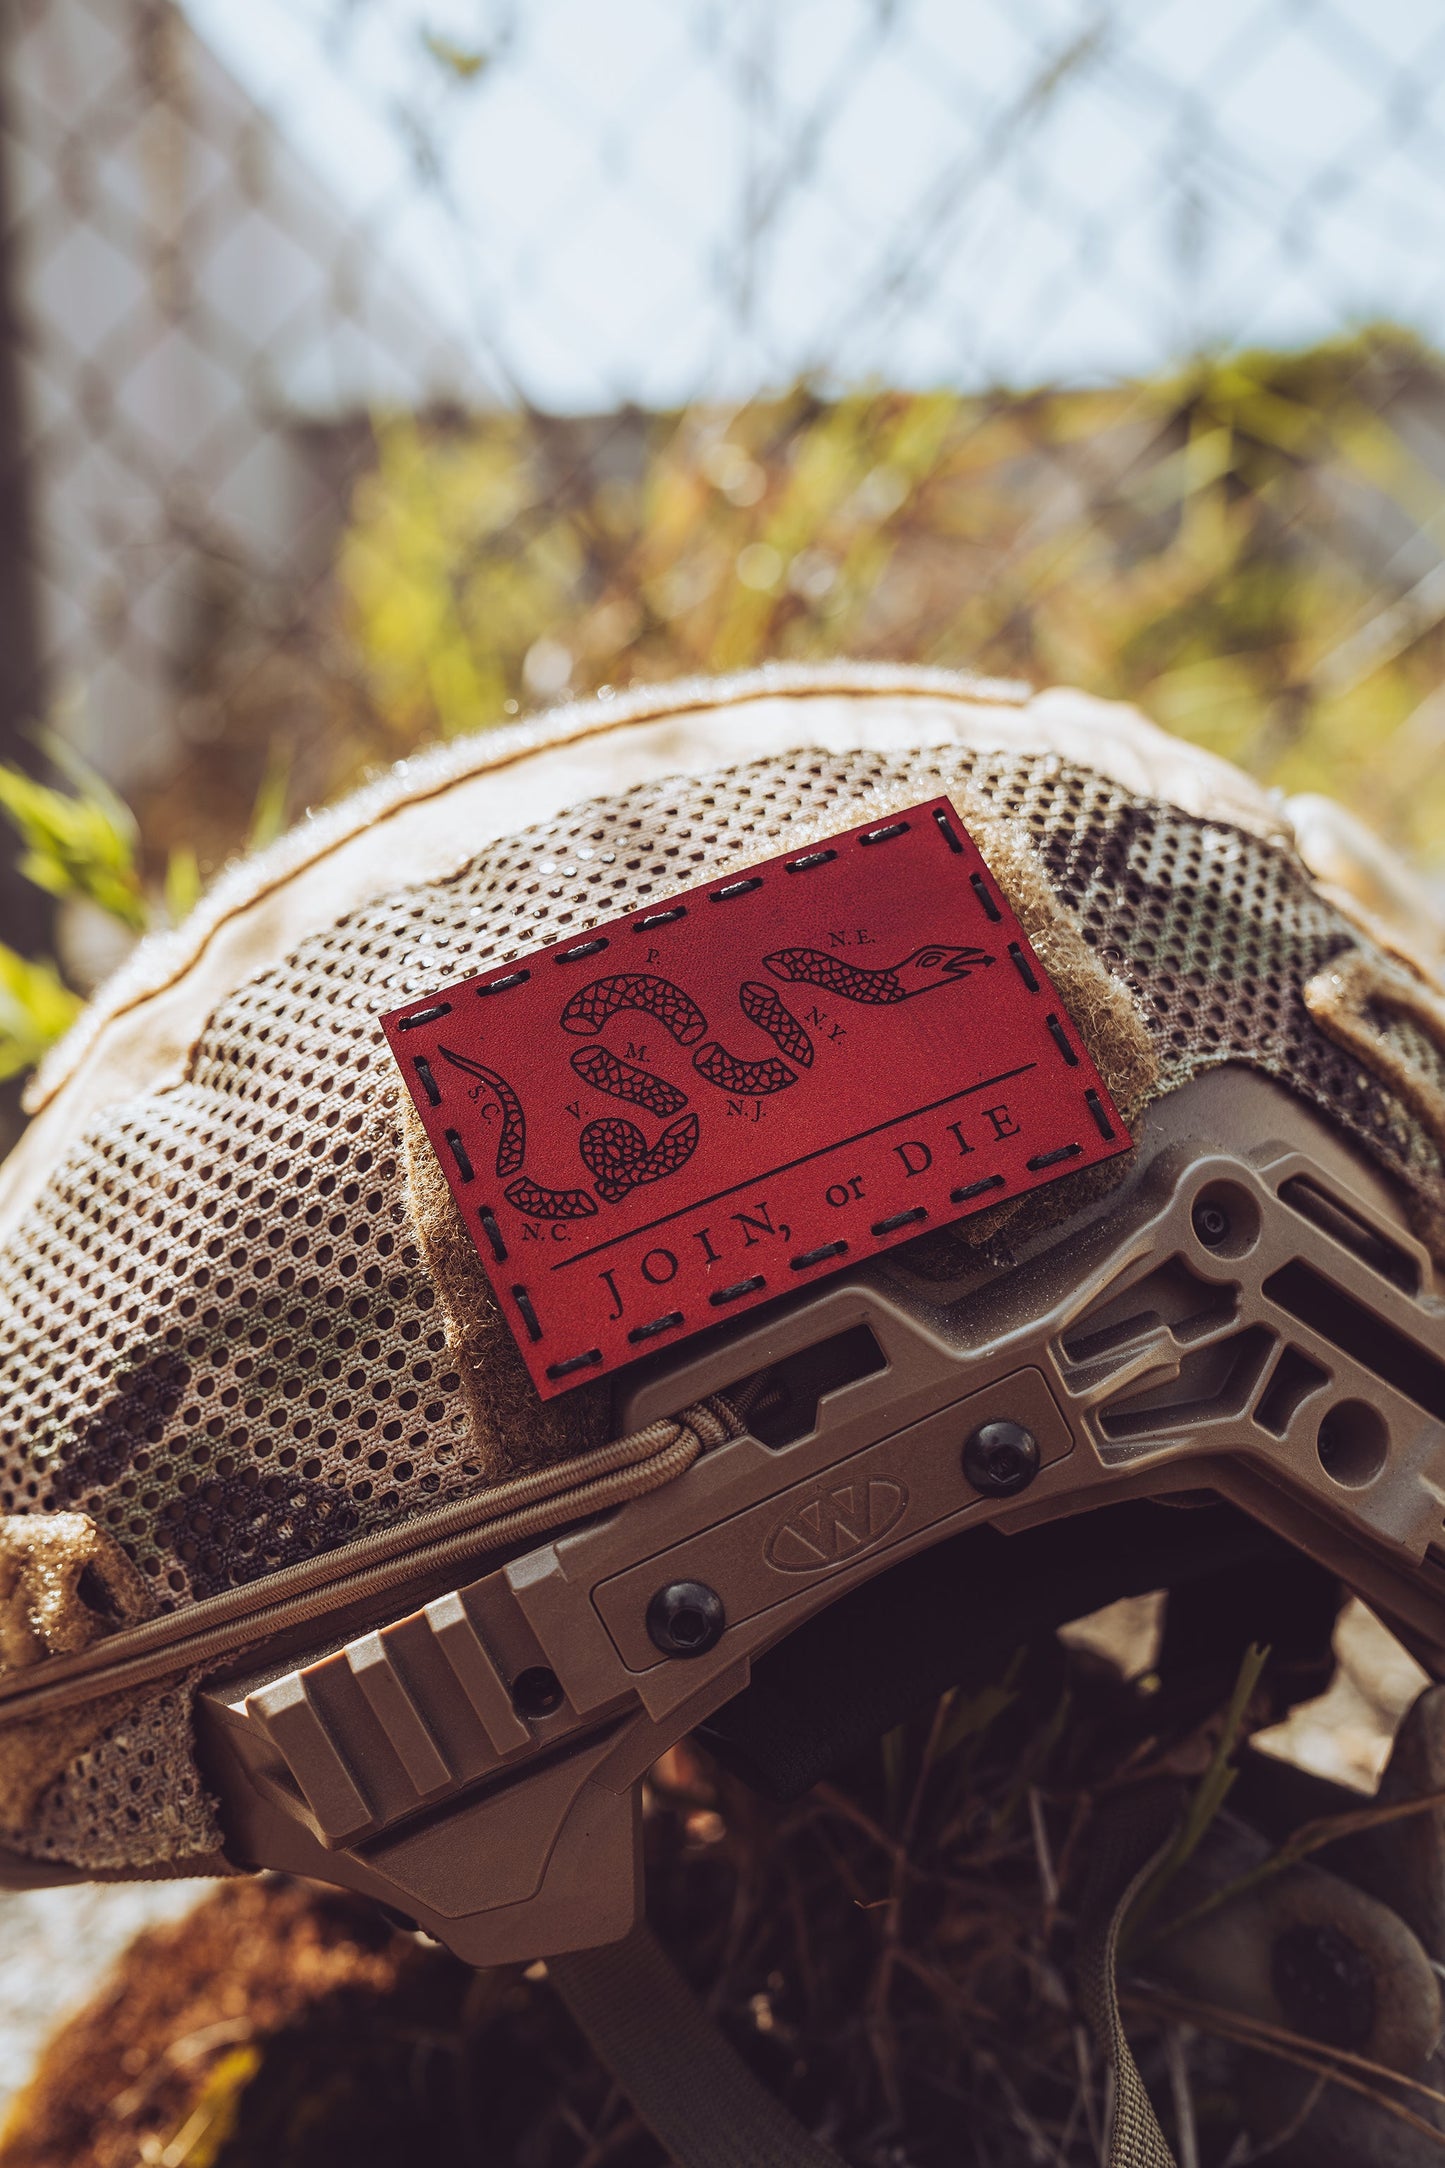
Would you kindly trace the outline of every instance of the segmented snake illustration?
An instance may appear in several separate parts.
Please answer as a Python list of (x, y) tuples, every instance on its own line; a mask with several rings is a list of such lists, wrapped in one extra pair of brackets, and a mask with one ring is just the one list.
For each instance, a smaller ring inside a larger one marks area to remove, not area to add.
[[(705, 1082), (732, 1098), (768, 1098), (795, 1085), (815, 1057), (808, 1031), (771, 986), (750, 979), (739, 988), (738, 1003), (747, 1019), (771, 1038), (780, 1052), (757, 1061), (733, 1054), (716, 1038), (705, 1038), (709, 1020), (695, 1001), (673, 982), (649, 973), (618, 973), (589, 982), (568, 1000), (559, 1018), (565, 1031), (593, 1039), (616, 1015), (631, 1012), (651, 1017), (680, 1047), (692, 1049), (692, 1067)], [(594, 1043), (570, 1056), (570, 1066), (583, 1083), (612, 1098), (637, 1106), (669, 1124), (651, 1145), (636, 1123), (619, 1116), (593, 1118), (579, 1131), (578, 1150), (600, 1197), (607, 1204), (620, 1203), (634, 1188), (666, 1178), (688, 1162), (700, 1139), (698, 1114), (684, 1113), (688, 1094), (657, 1074)], [(762, 958), (773, 977), (867, 1006), (893, 1005), (954, 982), (994, 963), (994, 956), (976, 947), (933, 943), (919, 948), (893, 966), (872, 969), (810, 947), (787, 947)], [(509, 1202), (531, 1217), (558, 1220), (596, 1215), (597, 1204), (587, 1188), (548, 1188), (521, 1172), (526, 1149), (526, 1122), (517, 1094), (494, 1070), (441, 1047), (442, 1057), (490, 1088), (502, 1113), (495, 1168)]]
[(661, 1119), (676, 1115), (687, 1103), (686, 1095), (666, 1080), (613, 1054), (603, 1047), (593, 1045), (572, 1054), (570, 1065), (582, 1081), (611, 1096), (640, 1106)]
[(556, 1220), (594, 1216), (598, 1207), (587, 1189), (554, 1189), (536, 1183), (526, 1176), (521, 1176), (509, 1183), (502, 1193), (517, 1209), (533, 1217)]
[[(509, 1084), (498, 1074), (483, 1064), (440, 1045), (437, 1052), (447, 1063), (486, 1085), (495, 1096), (502, 1110), (503, 1121), (497, 1150), (495, 1172), (503, 1178), (519, 1173), (523, 1163), (526, 1143), (525, 1116), (520, 1102)], [(472, 1097), (481, 1098), (481, 1093), (473, 1093)]]
[(797, 1075), (787, 1062), (768, 1056), (760, 1061), (745, 1060), (732, 1055), (714, 1039), (694, 1053), (694, 1067), (706, 1080), (727, 1094), (759, 1097), (768, 1096), (796, 1084)]
[(993, 956), (976, 948), (932, 944), (920, 948), (892, 968), (868, 969), (812, 948), (788, 948), (764, 957), (765, 966), (782, 980), (807, 984), (848, 1000), (871, 1005), (891, 1005), (965, 977), (975, 969), (993, 964)]
[(704, 1014), (684, 991), (662, 978), (646, 974), (622, 974), (595, 980), (570, 999), (560, 1015), (563, 1028), (572, 1033), (585, 1034), (598, 1031), (614, 1015), (631, 1009), (650, 1016), (658, 1022), (683, 1046), (692, 1045), (708, 1028)]
[(783, 1054), (803, 1067), (810, 1067), (813, 1059), (813, 1044), (807, 1032), (792, 1015), (772, 988), (750, 980), (742, 985), (739, 996), (740, 1004), (747, 1016), (773, 1039)]
[(527, 1147), (525, 1115), (519, 1099), (505, 1079), (485, 1065), (442, 1045), (437, 1052), (447, 1063), (477, 1080), (494, 1094), (503, 1116), (495, 1160), (495, 1172), (499, 1178), (516, 1177), (506, 1183), (503, 1194), (517, 1209), (530, 1216), (554, 1220), (595, 1216), (597, 1209), (595, 1200), (586, 1188), (555, 1189), (542, 1186), (520, 1172)]
[(579, 1136), (579, 1150), (596, 1183), (598, 1193), (607, 1203), (619, 1203), (634, 1187), (663, 1178), (685, 1164), (696, 1148), (699, 1132), (698, 1116), (693, 1112), (669, 1126), (650, 1149), (637, 1125), (619, 1118), (600, 1118), (587, 1123)]

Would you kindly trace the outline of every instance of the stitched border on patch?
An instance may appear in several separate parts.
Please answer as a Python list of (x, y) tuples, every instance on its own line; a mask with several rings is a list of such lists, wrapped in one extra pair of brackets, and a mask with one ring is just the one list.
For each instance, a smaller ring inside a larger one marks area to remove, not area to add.
[(702, 885), (410, 1003), (382, 1019), (393, 1054), (539, 1393), (550, 1397), (945, 1223), (1021, 1195), (1129, 1149), (1125, 1125), (1037, 953), (950, 800), (941, 796)]

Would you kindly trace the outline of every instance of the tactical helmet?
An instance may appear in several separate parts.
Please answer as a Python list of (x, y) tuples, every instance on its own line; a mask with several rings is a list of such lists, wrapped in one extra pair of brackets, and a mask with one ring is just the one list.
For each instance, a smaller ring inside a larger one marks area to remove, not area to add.
[[(0, 1830), (8, 1883), (282, 1868), (370, 1893), (476, 1964), (546, 1958), (628, 2083), (649, 2090), (608, 2008), (686, 2009), (639, 1939), (638, 1793), (647, 1768), (686, 1732), (775, 1793), (799, 1790), (944, 1686), (986, 1673), (1019, 1639), (1130, 1594), (1231, 1571), (1267, 1592), (1303, 1572), (1361, 1593), (1435, 1674), (1445, 1669), (1445, 1014), (1441, 925), (1408, 877), (1321, 800), (1289, 809), (1225, 764), (1096, 699), (909, 669), (777, 669), (593, 700), (415, 758), (228, 873), (180, 931), (144, 942), (34, 1081), (31, 1127), (0, 1173)], [(823, 2158), (778, 2126), (693, 2032), (692, 2101), (644, 2108), (685, 2160), (698, 2099), (753, 2134), (733, 2158)], [(626, 1949), (632, 2000), (599, 1957)]]

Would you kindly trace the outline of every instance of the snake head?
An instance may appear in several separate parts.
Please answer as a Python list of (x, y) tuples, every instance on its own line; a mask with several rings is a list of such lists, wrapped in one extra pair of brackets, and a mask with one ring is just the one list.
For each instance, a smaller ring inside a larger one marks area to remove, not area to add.
[(919, 948), (891, 969), (909, 995), (967, 977), (973, 970), (991, 965), (995, 960), (991, 954), (976, 947), (929, 944)]

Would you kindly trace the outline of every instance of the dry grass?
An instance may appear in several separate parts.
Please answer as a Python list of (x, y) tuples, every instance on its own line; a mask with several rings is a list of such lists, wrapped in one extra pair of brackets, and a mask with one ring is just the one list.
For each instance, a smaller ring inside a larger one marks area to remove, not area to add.
[[(660, 1763), (648, 1791), (649, 1908), (661, 1936), (755, 2068), (803, 2120), (859, 2165), (1080, 2168), (1097, 2162), (1107, 2086), (1072, 1989), (1073, 1916), (1099, 1802), (1161, 1776), (1183, 1787), (1208, 1764), (1220, 1717), (1162, 1708), (1152, 1680), (1129, 1683), (1094, 1655), (1052, 1644), (1018, 1659), (1007, 1682), (974, 1697), (950, 1696), (843, 1777), (787, 1807), (761, 1802), (683, 1747)], [(0, 2168), (369, 2168), (400, 2162), (561, 2168), (654, 2168), (661, 2155), (582, 2046), (538, 1967), (476, 1975), (347, 1898), (270, 1879), (224, 1885), (187, 1920), (140, 1937), (96, 2002), (53, 2039), (0, 2144)], [(1146, 2007), (1132, 2022), (1141, 2063), (1165, 2101), (1183, 2085), (1206, 2164), (1223, 2160), (1238, 2134), (1238, 2116), (1218, 2086), (1218, 2048), (1181, 2062), (1181, 2028)]]

